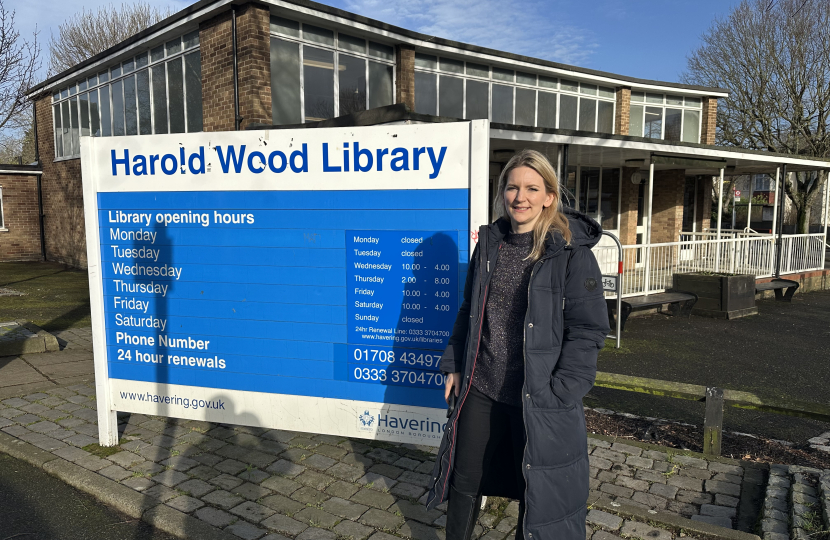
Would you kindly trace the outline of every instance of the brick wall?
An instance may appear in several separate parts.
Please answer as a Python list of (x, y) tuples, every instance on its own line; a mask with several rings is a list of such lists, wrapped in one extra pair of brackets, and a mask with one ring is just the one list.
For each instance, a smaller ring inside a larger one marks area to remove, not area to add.
[(248, 124), (255, 123), (272, 125), (270, 54), (270, 12), (268, 7), (252, 3), (244, 5), (237, 13), (237, 39), (240, 114), (243, 118), (240, 128), (244, 129)]
[(710, 228), (712, 205), (712, 176), (703, 176), (698, 179), (697, 192), (697, 215), (694, 217), (697, 224), (697, 231), (702, 232)]
[(621, 200), (619, 222), (620, 233), (619, 240), (624, 245), (632, 245), (636, 243), (636, 233), (638, 213), (638, 191), (639, 187), (631, 183), (631, 176), (640, 169), (637, 168), (623, 168), (621, 180)]
[(231, 131), (235, 129), (234, 108), (232, 29), (231, 22), (231, 12), (229, 11), (205, 22), (200, 25), (201, 70), (203, 103), (204, 131)]
[(41, 255), (39, 221), (38, 216), (37, 175), (27, 174), (0, 174), (0, 188), (2, 188), (2, 206), (4, 226), (5, 230), (0, 229), (0, 261), (23, 261), (40, 260)]
[(701, 135), (701, 144), (714, 145), (715, 143), (717, 104), (717, 98), (713, 97), (707, 97), (703, 99), (702, 108)]
[(685, 170), (669, 170), (667, 171), (656, 171), (654, 175), (654, 193), (652, 201), (652, 222), (651, 243), (678, 242), (682, 226), (683, 206), (683, 197), (685, 178)]
[(80, 159), (72, 159), (55, 162), (54, 137), (50, 96), (36, 100), (36, 107), (39, 153), (42, 164), (42, 183), (44, 222), (44, 231), (47, 260), (83, 268), (87, 267), (87, 261)]
[(630, 121), (630, 109), (631, 87), (617, 87), (616, 92), (615, 130), (614, 133), (620, 135), (629, 135)]
[(405, 103), (411, 110), (415, 110), (415, 93), (414, 70), (415, 51), (413, 46), (399, 45), (396, 48), (396, 96), (395, 103)]

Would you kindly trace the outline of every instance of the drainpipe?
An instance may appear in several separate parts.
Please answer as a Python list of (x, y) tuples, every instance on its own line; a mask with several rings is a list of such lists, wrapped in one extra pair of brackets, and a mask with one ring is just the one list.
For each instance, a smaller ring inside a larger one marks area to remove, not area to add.
[(238, 63), (237, 40), (237, 34), (236, 11), (237, 6), (233, 5), (232, 8), (232, 44), (233, 66), (234, 105), (235, 109), (235, 130), (240, 130), (241, 122), (243, 118), (240, 115), (238, 77)]
[[(559, 179), (560, 185), (560, 195), (567, 190), (568, 161), (569, 157), (569, 144), (564, 144), (559, 148), (561, 148), (560, 173)], [(568, 199), (567, 194), (564, 198), (564, 199)]]
[(783, 233), (784, 211), (785, 187), (787, 180), (787, 165), (783, 163), (780, 187), (780, 195), (776, 194), (780, 197), (776, 202), (779, 209), (777, 228), (778, 226), (777, 237), (776, 263), (775, 266), (775, 277), (780, 279), (781, 271), (781, 266), (783, 250)]
[[(42, 189), (42, 174), (38, 174), (37, 176), (37, 190), (38, 202), (39, 226), (41, 250), (41, 256), (43, 261), (46, 261), (46, 248), (45, 243), (44, 220)], [(35, 145), (35, 160), (38, 165), (41, 166), (41, 173), (42, 173), (42, 168), (40, 160), (36, 110), (36, 104), (33, 100), (32, 107), (33, 115), (34, 147)]]

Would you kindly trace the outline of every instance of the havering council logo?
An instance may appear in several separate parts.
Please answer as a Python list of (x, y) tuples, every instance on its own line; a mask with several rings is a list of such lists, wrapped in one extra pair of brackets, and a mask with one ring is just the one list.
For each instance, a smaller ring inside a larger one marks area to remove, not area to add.
[(372, 416), (367, 409), (364, 413), (359, 416), (359, 420), (363, 427), (368, 428), (372, 427), (375, 419), (373, 415)]

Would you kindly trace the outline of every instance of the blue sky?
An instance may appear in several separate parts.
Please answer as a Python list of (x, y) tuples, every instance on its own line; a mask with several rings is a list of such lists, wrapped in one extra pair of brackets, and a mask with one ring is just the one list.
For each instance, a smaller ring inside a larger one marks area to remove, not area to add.
[[(432, 35), (540, 58), (647, 79), (677, 81), (686, 64), (686, 56), (699, 44), (699, 37), (710, 25), (714, 17), (726, 15), (739, 0), (338, 0), (327, 0), (331, 5), (386, 22)], [(105, 0), (63, 0), (49, 3), (48, 9), (44, 9), (43, 4), (32, 0), (6, 0), (6, 7), (16, 11), (17, 24), (23, 35), (30, 36), (37, 24), (44, 51), (44, 65), (48, 56), (49, 33), (57, 33), (58, 24), (83, 8), (92, 9), (111, 2)], [(178, 10), (192, 3), (175, 0), (149, 0), (153, 5), (168, 6)]]

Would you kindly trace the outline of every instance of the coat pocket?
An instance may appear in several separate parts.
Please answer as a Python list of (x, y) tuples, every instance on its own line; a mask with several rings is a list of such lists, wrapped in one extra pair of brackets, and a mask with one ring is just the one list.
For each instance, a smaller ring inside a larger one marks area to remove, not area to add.
[(526, 408), (527, 435), (528, 437), (526, 461), (530, 469), (562, 467), (572, 463), (578, 459), (587, 456), (587, 440), (584, 415), (581, 405), (573, 404), (562, 408)]

